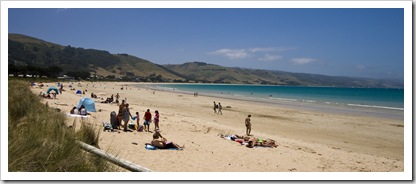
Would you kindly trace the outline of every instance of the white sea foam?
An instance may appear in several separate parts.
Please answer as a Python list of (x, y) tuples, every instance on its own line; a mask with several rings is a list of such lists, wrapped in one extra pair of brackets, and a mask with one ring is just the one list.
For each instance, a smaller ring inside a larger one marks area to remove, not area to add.
[(299, 100), (295, 99), (281, 98), (271, 97), (269, 99), (277, 100), (286, 101), (297, 101)]
[(375, 108), (387, 109), (394, 110), (399, 110), (403, 111), (405, 109), (403, 108), (390, 107), (382, 106), (371, 105), (357, 104), (346, 104), (350, 106), (360, 107)]

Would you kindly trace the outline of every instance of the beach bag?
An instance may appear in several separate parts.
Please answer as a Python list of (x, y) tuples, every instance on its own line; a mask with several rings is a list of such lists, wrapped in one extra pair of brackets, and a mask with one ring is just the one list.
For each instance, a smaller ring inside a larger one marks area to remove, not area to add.
[(142, 132), (144, 128), (143, 125), (139, 125), (138, 130), (137, 128), (138, 132)]
[(115, 111), (112, 111), (110, 114), (110, 121), (112, 128), (116, 129), (118, 126), (117, 120), (117, 116)]
[(133, 129), (134, 131), (135, 127), (135, 124), (130, 122), (128, 124), (128, 128)]
[(103, 121), (103, 127), (104, 127), (103, 131), (107, 131), (105, 130), (109, 131), (113, 131), (113, 128), (110, 123)]

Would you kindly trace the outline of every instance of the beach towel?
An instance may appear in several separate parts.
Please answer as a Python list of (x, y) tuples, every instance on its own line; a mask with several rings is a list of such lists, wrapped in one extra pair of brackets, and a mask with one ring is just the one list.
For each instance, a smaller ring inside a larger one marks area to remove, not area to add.
[[(158, 148), (153, 146), (149, 143), (146, 143), (145, 148), (145, 149), (150, 150), (158, 150)], [(168, 149), (160, 149), (163, 150), (180, 150), (177, 148), (170, 148)]]
[(84, 115), (74, 114), (67, 113), (66, 115), (70, 117), (77, 117), (86, 118), (91, 117), (89, 115), (83, 116)]

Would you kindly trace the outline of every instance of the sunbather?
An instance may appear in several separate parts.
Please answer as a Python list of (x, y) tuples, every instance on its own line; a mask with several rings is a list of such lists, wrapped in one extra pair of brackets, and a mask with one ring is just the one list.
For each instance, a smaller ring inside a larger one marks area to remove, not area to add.
[(158, 140), (159, 136), (158, 136), (154, 134), (153, 136), (153, 140), (151, 141), (151, 145), (159, 149), (167, 149), (171, 148), (184, 149), (185, 146), (179, 146), (179, 145), (172, 142), (168, 142), (166, 138), (162, 138), (162, 140)]

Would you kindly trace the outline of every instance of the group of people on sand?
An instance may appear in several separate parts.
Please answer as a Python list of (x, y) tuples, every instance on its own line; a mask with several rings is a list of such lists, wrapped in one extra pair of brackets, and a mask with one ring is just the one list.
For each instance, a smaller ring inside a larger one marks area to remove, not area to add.
[(101, 103), (113, 103), (114, 101), (114, 95), (112, 94), (111, 96), (104, 101), (99, 102)]
[(40, 97), (50, 99), (57, 99), (56, 94), (57, 93), (46, 93), (40, 92), (39, 95)]
[[(184, 147), (169, 141), (161, 135), (160, 130), (159, 123), (160, 115), (158, 111), (159, 110), (156, 110), (153, 118), (154, 126), (154, 131), (153, 138), (151, 142), (152, 143), (147, 143), (158, 149), (168, 149), (172, 148), (177, 149), (183, 149)], [(122, 121), (124, 122), (123, 129), (126, 133), (128, 130), (128, 123), (130, 119), (130, 118), (135, 120), (136, 121), (135, 130), (139, 131), (142, 129), (140, 123), (140, 121), (139, 112), (136, 112), (136, 116), (134, 118), (131, 114), (129, 108), (129, 104), (124, 102), (126, 101), (122, 99), (122, 103), (119, 106), (119, 111), (118, 118), (120, 122)], [(151, 131), (150, 130), (150, 125), (152, 121), (152, 114), (149, 109), (147, 109), (143, 117), (144, 121), (143, 123), (144, 127), (144, 131), (149, 132), (153, 132)]]
[(73, 107), (70, 111), (70, 114), (77, 115), (85, 116), (89, 115), (89, 114), (86, 109), (84, 105), (81, 105), (80, 108), (77, 109), (77, 107)]
[(219, 102), (217, 105), (215, 101), (213, 102), (214, 106), (213, 104), (214, 113), (219, 114), (223, 115), (222, 114), (222, 106), (220, 102)]
[[(136, 116), (134, 118), (130, 112), (129, 106), (130, 105), (124, 101), (126, 100), (122, 100), (122, 102), (119, 106), (119, 110), (117, 116), (118, 124), (122, 126), (124, 131), (127, 132), (128, 130), (128, 123), (130, 119), (130, 118), (136, 121), (136, 124), (134, 128), (135, 130), (139, 131), (143, 130), (147, 132), (151, 132), (150, 129), (150, 125), (152, 121), (152, 115), (149, 108), (144, 114), (143, 119), (144, 120), (143, 124), (143, 128), (141, 127), (140, 122), (139, 112), (136, 112)], [(159, 121), (160, 115), (157, 109), (153, 118), (154, 125), (155, 123), (155, 127), (154, 129), (155, 131), (159, 129)], [(121, 125), (122, 123), (123, 121), (125, 125)]]

